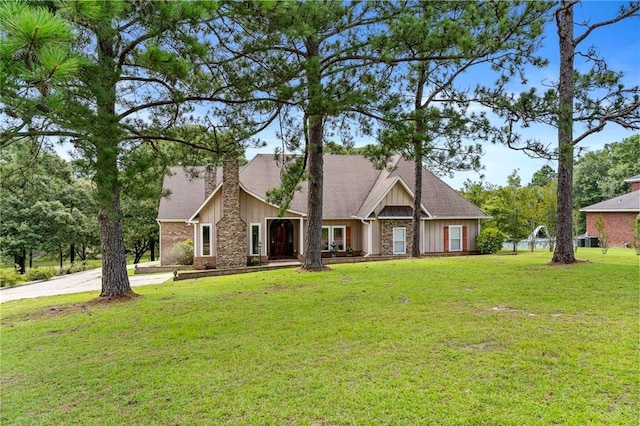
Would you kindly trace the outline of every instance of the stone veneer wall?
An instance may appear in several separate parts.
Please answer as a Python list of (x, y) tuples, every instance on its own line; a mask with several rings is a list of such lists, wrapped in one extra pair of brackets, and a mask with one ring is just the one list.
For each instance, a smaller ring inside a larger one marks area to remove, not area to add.
[(222, 199), (222, 217), (216, 225), (216, 269), (223, 269), (245, 267), (247, 264), (247, 226), (240, 216), (240, 198), (239, 175), (239, 165), (236, 157), (224, 161), (223, 172)]
[(207, 269), (211, 269), (216, 268), (216, 257), (214, 256), (208, 256), (204, 257), (194, 257), (193, 266), (194, 269), (202, 270)]
[(406, 254), (410, 254), (412, 249), (413, 234), (412, 225), (412, 220), (402, 219), (391, 219), (387, 220), (381, 220), (381, 236), (382, 256), (393, 255), (393, 228), (402, 227), (406, 229), (405, 237), (406, 241)]
[(160, 255), (161, 265), (167, 265), (171, 263), (166, 260), (171, 250), (176, 243), (188, 240), (193, 239), (193, 225), (182, 222), (161, 222), (161, 237), (160, 245), (161, 251)]

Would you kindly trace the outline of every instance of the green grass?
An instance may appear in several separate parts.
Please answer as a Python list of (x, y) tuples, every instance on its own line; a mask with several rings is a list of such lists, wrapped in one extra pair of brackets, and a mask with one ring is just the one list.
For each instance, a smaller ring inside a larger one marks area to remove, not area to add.
[(232, 424), (359, 425), (378, 424), (533, 425), (562, 424), (636, 425), (639, 414), (639, 258), (630, 250), (613, 250), (603, 256), (598, 249), (580, 249), (578, 257), (589, 261), (571, 266), (548, 266), (549, 253), (446, 258), (335, 265), (329, 273), (311, 273), (283, 270), (137, 287), (140, 298), (108, 305), (87, 303), (96, 293), (6, 303), (2, 305), (1, 424)]

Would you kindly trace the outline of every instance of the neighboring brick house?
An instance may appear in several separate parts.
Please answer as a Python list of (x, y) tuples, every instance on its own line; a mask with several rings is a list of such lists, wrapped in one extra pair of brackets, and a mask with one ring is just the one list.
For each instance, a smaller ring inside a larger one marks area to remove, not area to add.
[(631, 192), (611, 199), (582, 208), (580, 212), (586, 212), (586, 235), (596, 237), (598, 233), (595, 223), (596, 216), (602, 216), (605, 229), (609, 236), (609, 246), (613, 247), (617, 246), (621, 247), (632, 243), (634, 239), (634, 227), (637, 215), (640, 213), (640, 175), (636, 175), (624, 181), (631, 183)]
[[(158, 217), (160, 228), (160, 259), (163, 264), (167, 263), (167, 255), (176, 242), (189, 239), (194, 240), (194, 268), (230, 268), (243, 265), (259, 256), (264, 260), (303, 257), (307, 210), (307, 183), (297, 191), (284, 215), (278, 216), (278, 207), (266, 202), (266, 191), (279, 185), (283, 165), (273, 156), (264, 154), (256, 156), (239, 171), (231, 165), (215, 169), (174, 167), (164, 180), (163, 189), (167, 195), (161, 199)], [(324, 183), (322, 249), (328, 256), (333, 246), (341, 256), (350, 248), (358, 255), (407, 255), (411, 250), (414, 174), (413, 163), (395, 155), (388, 170), (377, 170), (367, 158), (356, 155), (324, 155)], [(423, 175), (421, 246), (421, 253), (475, 252), (475, 240), (480, 230), (480, 221), (488, 216), (425, 168)]]

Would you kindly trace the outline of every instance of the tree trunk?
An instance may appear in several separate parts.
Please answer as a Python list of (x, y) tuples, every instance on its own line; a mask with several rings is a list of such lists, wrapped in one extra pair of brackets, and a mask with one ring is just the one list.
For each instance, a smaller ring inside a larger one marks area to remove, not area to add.
[(573, 248), (572, 197), (574, 151), (573, 138), (573, 111), (574, 89), (574, 56), (575, 46), (573, 36), (573, 6), (574, 2), (563, 0), (556, 15), (560, 45), (559, 107), (558, 116), (558, 149), (559, 153), (558, 164), (557, 209), (557, 220), (556, 243), (552, 262), (568, 264), (576, 261)]
[(308, 107), (308, 144), (306, 148), (308, 153), (308, 174), (309, 172), (307, 211), (307, 228), (305, 237), (304, 258), (302, 269), (309, 270), (318, 270), (326, 268), (322, 262), (321, 245), (323, 198), (323, 108), (322, 85), (318, 43), (309, 39), (306, 44), (307, 50), (307, 59), (308, 67), (306, 72), (307, 78), (309, 102)]
[(310, 125), (309, 134), (308, 163), (309, 181), (307, 209), (308, 213), (307, 218), (307, 228), (305, 238), (304, 261), (301, 269), (310, 270), (324, 269), (321, 254), (322, 215), (323, 201), (323, 147), (322, 143), (323, 133), (323, 125), (321, 116), (313, 116), (309, 118)]
[(95, 147), (96, 159), (95, 168), (96, 172), (95, 179), (99, 210), (98, 217), (101, 238), (102, 258), (102, 285), (101, 298), (110, 298), (128, 296), (132, 294), (126, 267), (126, 260), (123, 225), (123, 217), (120, 204), (120, 191), (121, 187), (118, 164), (120, 137), (119, 119), (116, 114), (116, 87), (118, 80), (118, 70), (114, 45), (114, 40), (110, 38), (112, 34), (103, 34), (107, 38), (98, 40), (97, 47), (99, 69), (104, 71), (103, 75), (95, 76), (98, 80), (94, 95), (97, 101), (97, 115), (99, 119), (95, 124), (95, 136), (91, 139)]
[(150, 261), (153, 262), (155, 261), (155, 238), (151, 238), (149, 243), (150, 247)]
[[(412, 231), (413, 229), (412, 240), (411, 257), (418, 258), (420, 257), (420, 237), (422, 188), (423, 167), (422, 163), (423, 155), (423, 145), (419, 137), (418, 140), (414, 141), (415, 159), (415, 176), (414, 197), (414, 201), (412, 223)], [(418, 127), (417, 125), (416, 131), (418, 131)]]
[(60, 269), (64, 268), (63, 267), (63, 249), (61, 243), (59, 246), (59, 259)]
[(71, 243), (70, 248), (70, 263), (73, 265), (75, 262), (75, 244), (73, 243)]
[(101, 208), (98, 217), (100, 227), (102, 254), (102, 291), (99, 297), (120, 297), (129, 295), (133, 293), (130, 286), (126, 268), (126, 260), (123, 234), (122, 215), (120, 208), (119, 192), (116, 192), (110, 204)]
[(25, 274), (26, 272), (25, 266), (26, 258), (26, 251), (22, 250), (20, 254), (14, 254), (14, 267), (18, 266), (17, 267), (16, 269), (18, 269), (20, 274)]
[(425, 105), (423, 103), (424, 86), (426, 82), (427, 75), (426, 64), (420, 64), (419, 79), (417, 83), (414, 101), (415, 125), (413, 141), (415, 168), (414, 199), (414, 203), (412, 221), (412, 239), (411, 256), (415, 258), (420, 258), (420, 236), (422, 189), (423, 163), (424, 153), (424, 140), (425, 120), (423, 114)]
[(98, 223), (100, 228), (102, 257), (102, 291), (99, 297), (121, 297), (133, 294), (129, 281), (126, 268), (126, 254), (124, 240), (123, 217), (120, 205), (120, 189), (117, 148), (113, 148), (113, 141), (103, 139), (97, 145), (97, 171), (95, 179), (99, 205)]

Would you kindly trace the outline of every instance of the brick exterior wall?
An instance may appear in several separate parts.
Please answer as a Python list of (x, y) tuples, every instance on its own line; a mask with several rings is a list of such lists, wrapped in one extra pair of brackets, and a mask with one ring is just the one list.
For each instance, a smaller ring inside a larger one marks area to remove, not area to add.
[(406, 252), (407, 254), (411, 253), (413, 240), (412, 221), (405, 219), (390, 219), (381, 221), (381, 237), (382, 255), (384, 256), (393, 255), (393, 228), (402, 227), (406, 229), (405, 235), (406, 247)]
[(217, 255), (216, 264), (216, 268), (223, 269), (245, 267), (247, 264), (247, 226), (240, 216), (240, 202), (239, 169), (237, 158), (225, 161), (223, 168), (222, 203), (222, 217), (216, 225), (216, 251)]
[(640, 191), (640, 181), (635, 181), (637, 182), (631, 182), (631, 192)]
[(176, 222), (162, 222), (161, 226), (160, 245), (161, 251), (160, 255), (161, 265), (164, 266), (169, 264), (166, 260), (171, 250), (176, 243), (188, 240), (193, 238), (193, 226), (183, 222), (182, 223)]
[(609, 247), (621, 247), (625, 242), (632, 243), (634, 238), (632, 226), (635, 222), (638, 213), (630, 212), (621, 212), (617, 213), (611, 212), (587, 212), (586, 217), (586, 228), (588, 236), (597, 236), (598, 232), (595, 223), (595, 217), (602, 215), (605, 228), (605, 232), (609, 233)]

